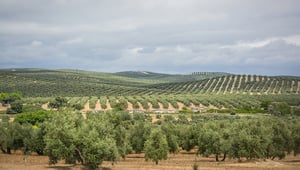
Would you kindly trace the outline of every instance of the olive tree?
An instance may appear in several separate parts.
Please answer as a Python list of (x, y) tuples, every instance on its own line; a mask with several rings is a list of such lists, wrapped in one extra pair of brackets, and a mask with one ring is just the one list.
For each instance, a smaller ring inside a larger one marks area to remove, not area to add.
[(142, 122), (138, 121), (136, 124), (131, 127), (130, 132), (130, 141), (132, 149), (137, 153), (141, 153), (143, 151), (145, 142), (147, 139), (150, 133), (150, 125), (148, 123), (144, 122)]
[(228, 123), (224, 121), (220, 122), (212, 122), (205, 124), (205, 126), (199, 131), (198, 146), (198, 151), (197, 153), (207, 157), (211, 155), (212, 154), (216, 155), (215, 156), (216, 161), (219, 161), (219, 156), (223, 153), (223, 157), (222, 161), (226, 160), (226, 156), (230, 147), (229, 132)]
[(149, 137), (145, 143), (145, 150), (144, 148), (145, 154), (145, 159), (146, 161), (150, 159), (151, 160), (157, 164), (159, 160), (166, 160), (168, 156), (168, 145), (166, 137), (162, 132), (160, 128), (156, 128), (151, 130), (151, 133)]
[(266, 157), (268, 158), (275, 159), (276, 157), (280, 159), (283, 159), (286, 155), (286, 154), (291, 152), (292, 151), (293, 143), (292, 135), (292, 131), (288, 128), (287, 123), (282, 120), (278, 118), (274, 118), (272, 119), (267, 119), (265, 123), (265, 124), (269, 124), (271, 128), (271, 141), (268, 146), (266, 151), (267, 153)]
[(21, 129), (22, 131), (22, 126), (18, 123), (0, 122), (0, 148), (3, 153), (11, 154), (11, 151), (14, 150), (20, 149), (20, 148), (22, 145), (22, 134)]
[(174, 153), (174, 154), (178, 153), (179, 149), (178, 140), (178, 136), (177, 136), (179, 132), (177, 132), (177, 128), (175, 124), (167, 122), (168, 123), (164, 122), (161, 127), (162, 130), (166, 136), (166, 137), (168, 144), (169, 151), (170, 153)]
[(84, 120), (80, 114), (64, 112), (62, 113), (57, 113), (51, 114), (50, 118), (45, 123), (45, 129), (46, 133), (44, 138), (46, 146), (45, 149), (47, 155), (49, 156), (50, 164), (55, 164), (59, 160), (65, 160), (66, 163), (74, 163), (79, 162), (84, 165), (89, 167), (91, 169), (96, 169), (104, 160), (115, 161), (118, 156), (118, 152), (115, 141), (113, 137), (113, 128), (109, 121), (108, 117), (103, 114), (93, 115), (88, 118), (89, 119)]
[(247, 159), (260, 158), (265, 158), (267, 157), (266, 152), (268, 146), (271, 142), (271, 140), (272, 134), (269, 126), (264, 126), (266, 125), (262, 122), (264, 121), (256, 120), (244, 120), (237, 122), (233, 123), (231, 130), (231, 134), (230, 140), (231, 138), (231, 144), (229, 152), (232, 158), (236, 158), (240, 160), (243, 156)]

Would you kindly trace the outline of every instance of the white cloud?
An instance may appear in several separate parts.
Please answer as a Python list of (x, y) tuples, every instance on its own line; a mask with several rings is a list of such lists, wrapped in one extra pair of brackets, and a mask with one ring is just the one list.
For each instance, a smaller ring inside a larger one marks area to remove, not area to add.
[(227, 49), (225, 48), (234, 49), (245, 49), (260, 48), (265, 46), (273, 42), (278, 40), (278, 38), (268, 38), (270, 39), (259, 40), (244, 42), (246, 41), (240, 41), (235, 44), (222, 46), (219, 48), (222, 48)]
[(74, 45), (83, 43), (83, 38), (79, 37), (77, 38), (71, 39), (60, 42), (60, 44), (65, 45)]
[(282, 39), (284, 40), (288, 43), (293, 45), (300, 46), (300, 35), (295, 35), (291, 36), (285, 37)]
[(250, 41), (241, 41), (241, 40), (234, 44), (221, 46), (220, 48), (222, 48), (227, 49), (225, 48), (231, 49), (235, 49), (239, 50), (257, 48), (262, 48), (268, 45), (277, 41), (283, 41), (288, 44), (298, 46), (300, 46), (300, 35), (292, 35), (294, 36), (278, 37), (272, 37), (260, 40)]

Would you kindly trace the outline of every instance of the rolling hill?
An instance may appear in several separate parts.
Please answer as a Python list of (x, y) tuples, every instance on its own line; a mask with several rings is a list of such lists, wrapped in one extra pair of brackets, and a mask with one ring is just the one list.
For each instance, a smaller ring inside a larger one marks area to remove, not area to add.
[(185, 94), (271, 94), (299, 94), (300, 88), (300, 77), (277, 76), (273, 77), (268, 76), (248, 75), (234, 75), (226, 73), (202, 72), (196, 72), (188, 75), (176, 74), (177, 75), (148, 72), (136, 72), (132, 71), (113, 73), (103, 73), (79, 70), (57, 70), (35, 69), (2, 69), (0, 72), (0, 92), (9, 92), (18, 91), (27, 97), (44, 97), (63, 96), (67, 97), (78, 96), (122, 96), (145, 95), (162, 95)]
[(205, 79), (205, 76), (185, 75), (173, 75), (147, 72), (147, 76), (143, 76), (138, 72), (107, 73), (103, 73), (78, 70), (57, 70), (35, 69), (2, 69), (0, 72), (0, 92), (7, 92), (18, 91), (28, 97), (38, 97), (61, 96), (82, 96), (105, 95), (121, 95), (144, 94), (159, 94), (168, 93), (163, 89), (151, 88), (150, 85), (179, 82), (183, 82), (186, 80), (190, 81), (194, 80)]
[(86, 111), (91, 110), (109, 110), (120, 105), (128, 110), (137, 110), (150, 111), (154, 112), (158, 110), (166, 112), (174, 110), (181, 110), (185, 107), (202, 111), (216, 108), (219, 109), (241, 109), (236, 112), (261, 112), (260, 104), (264, 101), (285, 102), (292, 106), (297, 107), (300, 105), (300, 77), (284, 76), (237, 75), (225, 73), (211, 72), (198, 72), (183, 75), (179, 74), (165, 74), (159, 73), (130, 71), (114, 73), (103, 73), (80, 70), (58, 70), (36, 69), (0, 69), (0, 92), (12, 92), (17, 91), (22, 93), (24, 103), (41, 105), (43, 108), (47, 108), (47, 103), (54, 100), (54, 96), (66, 97), (70, 106), (78, 104)]

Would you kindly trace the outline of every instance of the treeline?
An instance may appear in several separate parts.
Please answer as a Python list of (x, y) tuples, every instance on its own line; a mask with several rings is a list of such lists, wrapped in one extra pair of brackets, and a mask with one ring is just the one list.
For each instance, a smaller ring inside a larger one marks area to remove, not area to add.
[(206, 156), (215, 156), (216, 161), (221, 161), (228, 158), (240, 160), (247, 159), (283, 159), (288, 153), (300, 154), (300, 117), (282, 117), (267, 115), (244, 116), (228, 115), (211, 115), (207, 116), (201, 115), (193, 115), (189, 118), (182, 114), (175, 117), (170, 115), (158, 116), (159, 120), (153, 124), (150, 115), (137, 113), (133, 114), (126, 112), (109, 112), (87, 113), (87, 119), (83, 119), (82, 114), (67, 111), (53, 112), (48, 112), (44, 111), (42, 118), (40, 112), (32, 115), (26, 114), (22, 114), (18, 115), (13, 123), (4, 122), (0, 123), (0, 148), (3, 153), (10, 153), (14, 150), (22, 150), (26, 156), (32, 152), (48, 155), (50, 164), (55, 164), (59, 160), (65, 160), (66, 163), (80, 163), (92, 169), (96, 169), (104, 161), (117, 161), (121, 158), (126, 159), (126, 155), (130, 153), (145, 153), (145, 160), (151, 160), (156, 163), (168, 157), (168, 153), (177, 153), (182, 149), (187, 151), (196, 150), (196, 154)]

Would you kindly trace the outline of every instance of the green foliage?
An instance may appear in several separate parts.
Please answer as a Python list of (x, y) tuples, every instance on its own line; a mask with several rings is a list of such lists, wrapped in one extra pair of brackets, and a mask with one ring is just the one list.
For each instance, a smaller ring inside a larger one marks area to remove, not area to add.
[(260, 107), (263, 108), (266, 112), (268, 110), (269, 106), (269, 104), (270, 106), (272, 102), (268, 100), (265, 100), (261, 102)]
[(289, 120), (289, 127), (292, 138), (292, 149), (294, 153), (295, 156), (299, 154), (300, 154), (300, 123), (299, 125), (300, 118), (298, 117), (292, 120)]
[(56, 97), (54, 101), (50, 102), (49, 105), (50, 108), (54, 108), (58, 109), (62, 107), (65, 107), (67, 104), (67, 99), (62, 97)]
[(42, 110), (41, 105), (33, 104), (24, 104), (23, 107), (23, 112), (25, 113), (32, 112), (36, 112), (44, 110), (43, 109)]
[(18, 114), (15, 118), (14, 122), (17, 122), (21, 124), (28, 123), (33, 125), (37, 125), (43, 122), (48, 118), (51, 113), (53, 113), (54, 112), (50, 111), (41, 110), (41, 111), (25, 113)]
[(4, 122), (0, 122), (0, 148), (3, 153), (7, 153), (10, 154), (12, 149), (16, 149), (19, 147), (17, 143), (17, 141), (20, 141), (21, 139), (21, 133), (20, 126), (19, 124)]
[(76, 110), (81, 110), (85, 107), (84, 106), (78, 103), (71, 106)]
[(21, 93), (17, 92), (13, 92), (11, 93), (0, 93), (0, 102), (2, 102), (4, 104), (8, 104), (17, 100), (20, 100), (22, 96)]
[(149, 137), (145, 143), (145, 159), (146, 161), (150, 159), (151, 160), (157, 164), (159, 160), (166, 160), (168, 155), (168, 145), (166, 137), (159, 128), (154, 128), (156, 129), (152, 129)]
[(291, 107), (285, 102), (273, 102), (272, 105), (270, 105), (268, 110), (270, 114), (281, 116), (283, 115), (287, 115), (291, 114)]
[(13, 114), (22, 113), (23, 111), (23, 105), (20, 101), (16, 101), (12, 103), (11, 102), (11, 107), (7, 110), (7, 114)]
[(223, 158), (229, 157), (233, 159), (283, 159), (288, 153), (300, 154), (300, 135), (299, 117), (293, 115), (280, 117), (269, 115), (236, 116), (227, 114), (213, 114), (201, 115), (203, 114), (192, 115), (192, 121), (187, 121), (186, 115), (179, 116), (183, 121), (176, 121), (172, 115), (164, 115), (159, 125), (150, 123), (146, 121), (146, 115), (141, 113), (132, 115), (127, 112), (92, 112), (87, 115), (87, 119), (83, 119), (81, 113), (64, 112), (36, 111), (38, 112), (23, 113), (16, 115), (14, 123), (0, 122), (0, 148), (3, 153), (10, 153), (14, 150), (22, 150), (25, 155), (31, 152), (35, 152), (48, 155), (51, 164), (53, 164), (60, 160), (64, 160), (68, 163), (80, 162), (90, 169), (95, 169), (104, 161), (116, 161), (120, 156), (125, 159), (126, 155), (134, 151), (137, 153), (145, 152), (145, 159), (154, 161), (156, 164), (160, 160), (165, 159), (165, 153), (177, 153), (180, 147), (188, 151), (194, 148), (198, 148), (197, 153), (206, 156), (210, 156), (214, 155), (217, 161)]
[(280, 159), (283, 159), (286, 155), (286, 153), (290, 153), (292, 151), (293, 141), (291, 131), (289, 129), (287, 124), (282, 120), (278, 119), (274, 119), (271, 123), (268, 119), (266, 123), (271, 124), (271, 134), (272, 132), (271, 141), (267, 148), (267, 155), (266, 157), (273, 159), (277, 157)]
[(120, 125), (115, 128), (115, 135), (116, 147), (117, 145), (119, 155), (124, 159), (125, 159), (127, 154), (131, 153), (132, 149), (132, 147), (130, 145), (129, 132), (124, 126)]
[[(207, 157), (214, 153), (217, 162), (218, 161), (219, 161), (218, 157), (222, 154), (224, 155), (223, 160), (224, 161), (228, 152), (230, 144), (228, 141), (229, 136), (228, 132), (218, 127), (218, 125), (214, 123), (207, 123), (201, 130), (199, 135), (198, 142), (198, 153), (202, 155)], [(226, 126), (228, 125), (226, 122), (222, 122), (222, 126)]]
[(138, 121), (135, 125), (134, 124), (130, 130), (130, 142), (133, 150), (137, 153), (141, 153), (143, 151), (145, 142), (150, 133), (150, 126), (149, 124), (145, 122), (142, 122)]
[(79, 161), (84, 165), (89, 167), (89, 169), (96, 169), (104, 160), (113, 161), (117, 160), (118, 154), (118, 150), (112, 133), (113, 127), (109, 120), (107, 116), (102, 114), (90, 114), (88, 120), (83, 120), (81, 116), (76, 114), (68, 113), (62, 112), (64, 113), (57, 113), (51, 114), (50, 118), (45, 122), (45, 131), (46, 133), (44, 138), (46, 145), (45, 149), (46, 153), (49, 157), (50, 163), (53, 164), (57, 163), (58, 160), (64, 160), (68, 163), (75, 163), (75, 161)]
[(298, 106), (299, 107), (296, 106), (294, 107), (292, 107), (292, 114), (298, 116), (300, 116), (300, 107)]
[(178, 132), (179, 146), (183, 148), (184, 150), (189, 151), (194, 148), (197, 144), (199, 132), (202, 125), (200, 124), (190, 124), (192, 125), (180, 124), (182, 125), (178, 126)]
[(194, 112), (186, 107), (183, 107), (182, 110), (179, 111), (179, 113), (186, 113), (184, 114), (188, 113), (192, 113)]
[(182, 124), (189, 124), (189, 122), (186, 116), (184, 115), (179, 115), (178, 118), (177, 123)]
[(116, 103), (114, 106), (113, 111), (117, 112), (120, 111), (124, 111), (127, 107), (122, 103)]
[(0, 125), (0, 148), (3, 153), (5, 153), (10, 154), (12, 150), (22, 150), (25, 155), (33, 151), (38, 152), (36, 153), (42, 154), (43, 152), (43, 142), (40, 129), (36, 127), (35, 128), (31, 125), (29, 124), (25, 124), (21, 125), (18, 123), (14, 123), (1, 122)]
[(7, 115), (1, 115), (0, 117), (3, 123), (4, 122), (9, 122), (10, 117)]
[(163, 123), (161, 127), (162, 131), (166, 136), (167, 141), (168, 145), (168, 150), (170, 153), (174, 153), (174, 154), (178, 153), (179, 149), (178, 140), (178, 136), (177, 136), (178, 134), (176, 125), (175, 125), (171, 123)]
[(265, 152), (267, 148), (271, 141), (269, 135), (271, 135), (269, 127), (264, 126), (266, 125), (261, 121), (252, 120), (245, 122), (245, 119), (244, 121), (236, 122), (232, 125), (231, 133), (231, 145), (229, 151), (229, 156), (233, 158), (236, 158), (240, 160), (242, 157), (246, 157), (248, 159), (258, 158), (262, 158), (266, 157)]
[[(173, 75), (154, 73), (149, 76), (142, 75), (136, 76), (137, 75), (127, 77), (133, 73), (120, 74), (116, 73), (100, 73), (75, 70), (45, 70), (37, 69), (35, 70), (21, 69), (14, 71), (2, 69), (0, 72), (0, 81), (1, 79), (0, 89), (4, 92), (20, 91), (24, 96), (31, 97), (52, 97), (61, 96), (66, 97), (83, 96), (117, 96), (150, 95), (199, 94), (244, 94), (273, 94), (277, 95), (282, 94), (296, 94), (298, 89), (299, 77), (272, 77), (253, 75), (241, 75), (219, 74), (210, 73), (203, 75)], [(166, 98), (161, 98), (160, 102), (162, 103), (164, 108), (168, 108), (167, 101), (177, 108), (176, 102), (171, 102)], [(188, 107), (190, 102), (184, 99), (183, 103)], [(92, 99), (92, 108), (94, 108), (94, 99)], [(156, 108), (156, 102), (153, 101)], [(300, 101), (292, 101), (299, 103)], [(205, 106), (208, 103), (204, 102)]]
[(98, 97), (93, 96), (93, 97), (90, 98), (90, 102), (89, 103), (91, 109), (95, 109), (97, 101), (98, 101)]
[(171, 115), (165, 115), (163, 120), (168, 123), (175, 123), (176, 122), (175, 118)]

